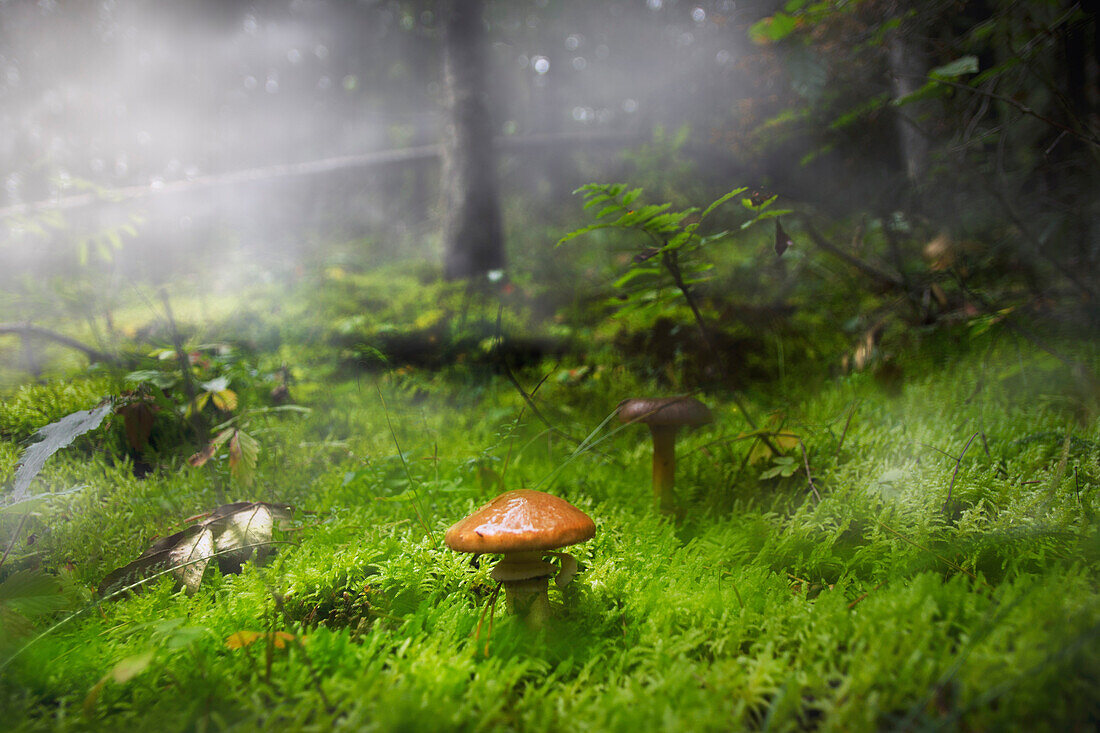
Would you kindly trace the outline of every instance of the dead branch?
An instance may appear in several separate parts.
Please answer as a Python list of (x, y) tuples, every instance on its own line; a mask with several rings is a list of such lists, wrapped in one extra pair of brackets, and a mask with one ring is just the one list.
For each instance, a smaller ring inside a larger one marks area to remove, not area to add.
[(869, 277), (881, 286), (891, 290), (905, 290), (904, 280), (899, 276), (881, 269), (845, 251), (825, 238), (813, 225), (808, 217), (804, 214), (795, 214), (801, 222), (806, 232), (817, 247), (840, 259)]
[(116, 357), (107, 354), (63, 334), (29, 323), (0, 323), (0, 335), (9, 334), (15, 334), (25, 337), (35, 337), (60, 344), (79, 351), (88, 357), (90, 361), (116, 365), (120, 362)]
[[(95, 193), (91, 192), (21, 204), (0, 208), (0, 218), (31, 215), (42, 211), (75, 209), (99, 203), (123, 203), (152, 196), (247, 184), (279, 179), (325, 174), (343, 170), (401, 164), (438, 159), (441, 154), (441, 145), (425, 145), (405, 148), (334, 157), (298, 163), (280, 164), (200, 176), (182, 180), (165, 182), (157, 186), (137, 185)], [(635, 133), (584, 133), (538, 134), (500, 138), (494, 142), (504, 155), (541, 148), (566, 147), (626, 147), (641, 140)]]

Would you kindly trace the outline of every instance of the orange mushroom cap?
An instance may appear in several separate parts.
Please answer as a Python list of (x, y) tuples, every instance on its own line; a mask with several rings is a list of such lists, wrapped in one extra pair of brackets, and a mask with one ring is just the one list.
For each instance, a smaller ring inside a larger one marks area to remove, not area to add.
[(595, 524), (589, 516), (565, 500), (550, 494), (536, 490), (523, 489), (506, 492), (449, 528), (444, 539), (448, 547), (458, 552), (492, 553), (498, 554), (520, 552), (552, 550), (582, 542), (595, 536)]

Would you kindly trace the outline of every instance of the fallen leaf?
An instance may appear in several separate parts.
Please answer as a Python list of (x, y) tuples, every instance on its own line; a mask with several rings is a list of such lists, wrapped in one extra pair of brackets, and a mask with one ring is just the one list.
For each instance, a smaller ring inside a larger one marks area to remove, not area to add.
[[(188, 587), (188, 592), (192, 594), (197, 587), (214, 548), (212, 531), (201, 524), (194, 525), (174, 534), (159, 540), (134, 561), (109, 573), (100, 584), (99, 592), (103, 595), (118, 587), (132, 585), (166, 570), (171, 570), (176, 577)], [(191, 562), (186, 567), (181, 564)]]
[(205, 523), (216, 532), (216, 549), (219, 568), (223, 573), (238, 573), (242, 565), (255, 553), (258, 560), (270, 554), (270, 549), (262, 545), (271, 541), (275, 519), (289, 519), (289, 507), (257, 502), (240, 502), (218, 508)]
[(8, 498), (8, 502), (16, 502), (26, 497), (29, 485), (41, 470), (46, 460), (56, 452), (72, 443), (75, 438), (99, 426), (103, 419), (113, 408), (111, 402), (107, 401), (91, 410), (83, 410), (72, 413), (38, 430), (34, 437), (38, 441), (27, 447), (20, 459), (14, 478), (14, 488)]
[(234, 633), (228, 636), (225, 641), (226, 647), (230, 649), (238, 649), (252, 644), (260, 640), (270, 640), (274, 647), (280, 649), (285, 648), (287, 642), (295, 640), (296, 637), (292, 634), (280, 631), (271, 633), (264, 633), (248, 630), (242, 630)]
[(238, 649), (250, 645), (263, 636), (260, 632), (246, 630), (242, 630), (234, 633), (228, 636), (225, 641), (225, 646), (230, 649)]
[(197, 591), (210, 559), (213, 555), (215, 546), (213, 532), (207, 527), (201, 527), (199, 532), (193, 533), (193, 537), (184, 540), (169, 550), (169, 561), (173, 568), (173, 574), (181, 581), (189, 596)]
[(221, 573), (239, 573), (243, 563), (255, 556), (258, 561), (271, 553), (270, 547), (275, 521), (290, 519), (291, 506), (259, 502), (237, 502), (220, 506), (208, 514), (202, 514), (203, 520), (181, 531), (157, 541), (134, 561), (109, 573), (99, 585), (100, 595), (106, 595), (113, 589), (133, 584), (168, 570), (183, 584), (189, 595), (197, 590), (211, 558), (216, 558)]

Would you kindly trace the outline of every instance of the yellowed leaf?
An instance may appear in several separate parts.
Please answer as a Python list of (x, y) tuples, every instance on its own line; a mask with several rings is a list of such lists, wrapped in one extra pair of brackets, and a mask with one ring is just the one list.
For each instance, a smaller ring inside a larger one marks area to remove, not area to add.
[(228, 649), (238, 649), (250, 645), (264, 636), (260, 632), (244, 630), (233, 633), (226, 638), (225, 644)]
[(238, 398), (235, 392), (229, 389), (226, 389), (211, 393), (211, 399), (216, 407), (223, 412), (230, 412), (236, 409), (238, 405)]
[(295, 636), (287, 632), (280, 631), (271, 633), (264, 633), (248, 630), (243, 630), (230, 635), (226, 638), (225, 644), (228, 649), (239, 649), (261, 640), (270, 641), (275, 648), (285, 648), (287, 642), (295, 640)]

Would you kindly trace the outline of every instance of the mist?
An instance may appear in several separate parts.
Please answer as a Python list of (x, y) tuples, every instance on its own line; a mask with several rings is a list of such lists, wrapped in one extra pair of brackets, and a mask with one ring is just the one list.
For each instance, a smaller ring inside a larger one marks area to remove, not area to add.
[[(438, 234), (438, 146), (442, 124), (439, 23), (434, 3), (292, 1), (280, 2), (193, 1), (173, 3), (108, 0), (104, 2), (5, 2), (0, 10), (0, 105), (0, 157), (4, 178), (0, 200), (6, 280), (21, 272), (39, 277), (76, 271), (99, 251), (126, 275), (163, 280), (196, 269), (196, 263), (242, 259), (292, 268), (319, 240), (369, 238), (380, 253), (413, 252), (432, 260)], [(743, 35), (735, 2), (696, 4), (653, 1), (635, 3), (489, 3), (486, 8), (492, 127), (501, 144), (508, 143), (502, 171), (505, 191), (540, 198), (548, 206), (571, 206), (568, 193), (588, 179), (623, 171), (615, 152), (661, 129), (673, 131), (725, 113), (739, 84), (737, 65)], [(378, 163), (372, 153), (420, 150), (394, 164)], [(117, 257), (104, 249), (104, 233), (117, 250)], [(550, 144), (545, 135), (577, 138)]]

